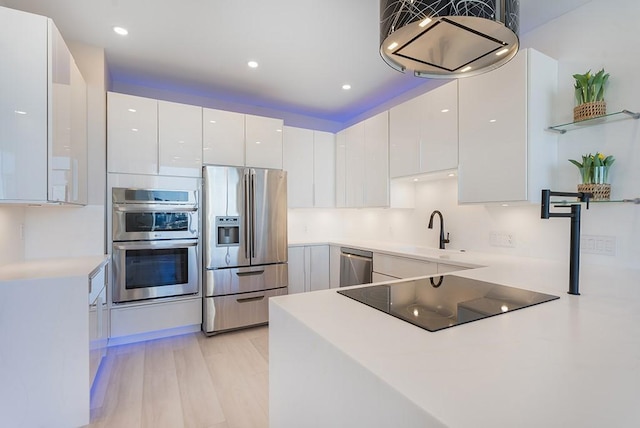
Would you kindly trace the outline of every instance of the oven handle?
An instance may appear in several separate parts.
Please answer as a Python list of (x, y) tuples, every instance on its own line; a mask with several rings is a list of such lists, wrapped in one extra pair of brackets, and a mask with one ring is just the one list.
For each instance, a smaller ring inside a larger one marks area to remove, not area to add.
[(134, 241), (113, 243), (113, 248), (117, 250), (146, 249), (168, 249), (190, 247), (197, 247), (197, 240), (162, 240), (160, 241)]
[(198, 211), (197, 207), (191, 206), (170, 206), (154, 205), (116, 206), (114, 204), (113, 209), (114, 212), (151, 212), (149, 213), (158, 212), (164, 213), (167, 212), (196, 212)]
[(265, 296), (266, 295), (261, 295), (263, 296), (259, 296), (247, 298), (240, 298), (236, 299), (237, 303), (245, 303), (263, 300)]

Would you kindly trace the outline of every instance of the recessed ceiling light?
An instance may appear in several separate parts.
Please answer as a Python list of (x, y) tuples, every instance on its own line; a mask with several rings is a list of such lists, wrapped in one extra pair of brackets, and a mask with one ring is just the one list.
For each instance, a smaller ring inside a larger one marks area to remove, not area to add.
[(215, 120), (210, 120), (209, 122), (213, 124), (217, 123), (216, 122)]
[(464, 73), (465, 72), (469, 71), (473, 68), (470, 66), (468, 66), (466, 67), (461, 70), (460, 71)]
[(441, 112), (444, 113), (449, 112), (449, 109), (442, 109)]
[(282, 132), (282, 129), (276, 129), (276, 132)]
[(423, 28), (424, 27), (429, 24), (432, 20), (431, 18), (427, 18), (420, 22), (419, 27)]
[(349, 84), (344, 84), (343, 86), (342, 84), (342, 89), (345, 90), (349, 90), (351, 89), (351, 85)]
[(453, 173), (449, 173), (448, 176), (449, 177), (454, 177), (455, 175), (455, 173), (451, 172)]
[(261, 142), (260, 141), (256, 141), (255, 144), (261, 144)]
[(115, 27), (114, 25), (113, 30), (116, 34), (121, 35), (123, 36), (128, 35), (128, 30), (122, 27), (116, 26)]
[(21, 115), (26, 115), (27, 113), (26, 111), (18, 110), (14, 110), (14, 113)]
[(499, 56), (500, 56), (508, 52), (510, 50), (507, 48), (505, 48), (500, 50), (494, 55)]
[(414, 178), (413, 180), (414, 182), (418, 182), (420, 180), (418, 178)]
[(138, 110), (131, 108), (129, 108), (128, 111), (131, 112), (135, 112)]
[(246, 64), (251, 68), (257, 68), (259, 64), (257, 63), (259, 62), (254, 61), (250, 61)]
[(136, 128), (132, 128), (133, 133), (134, 132), (138, 132), (138, 129)]
[(491, 123), (495, 123), (496, 121), (496, 119), (492, 119), (488, 121)]

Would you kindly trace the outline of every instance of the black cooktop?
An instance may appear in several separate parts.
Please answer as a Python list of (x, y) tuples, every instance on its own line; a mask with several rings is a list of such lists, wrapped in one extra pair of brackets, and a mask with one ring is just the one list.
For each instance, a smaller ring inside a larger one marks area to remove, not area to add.
[(432, 332), (523, 308), (558, 299), (560, 297), (533, 291), (465, 278), (454, 275), (446, 275), (430, 278), (341, 290), (338, 293)]

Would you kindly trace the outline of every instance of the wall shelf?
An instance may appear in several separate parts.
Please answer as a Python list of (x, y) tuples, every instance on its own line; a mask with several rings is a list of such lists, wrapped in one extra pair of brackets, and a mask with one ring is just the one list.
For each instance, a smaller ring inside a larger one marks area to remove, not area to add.
[(585, 127), (618, 121), (628, 119), (640, 119), (640, 113), (633, 112), (628, 110), (622, 110), (622, 111), (611, 113), (606, 115), (580, 121), (551, 126), (546, 129), (549, 131), (556, 132), (562, 134), (572, 130), (581, 129)]

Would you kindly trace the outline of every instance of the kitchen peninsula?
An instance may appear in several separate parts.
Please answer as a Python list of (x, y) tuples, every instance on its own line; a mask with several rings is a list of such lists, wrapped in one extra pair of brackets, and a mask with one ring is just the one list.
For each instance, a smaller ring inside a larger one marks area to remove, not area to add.
[(565, 263), (535, 259), (414, 248), (410, 250), (394, 250), (389, 253), (484, 267), (455, 272), (459, 276), (553, 294), (561, 297), (557, 300), (432, 333), (340, 295), (334, 289), (275, 298), (270, 301), (270, 425), (280, 427), (358, 427), (487, 427), (504, 426), (539, 427), (638, 426), (640, 419), (636, 403), (640, 393), (640, 336), (636, 333), (640, 322), (640, 290), (637, 286), (638, 270), (603, 270), (590, 266), (582, 268), (582, 296), (568, 296), (568, 268)]

